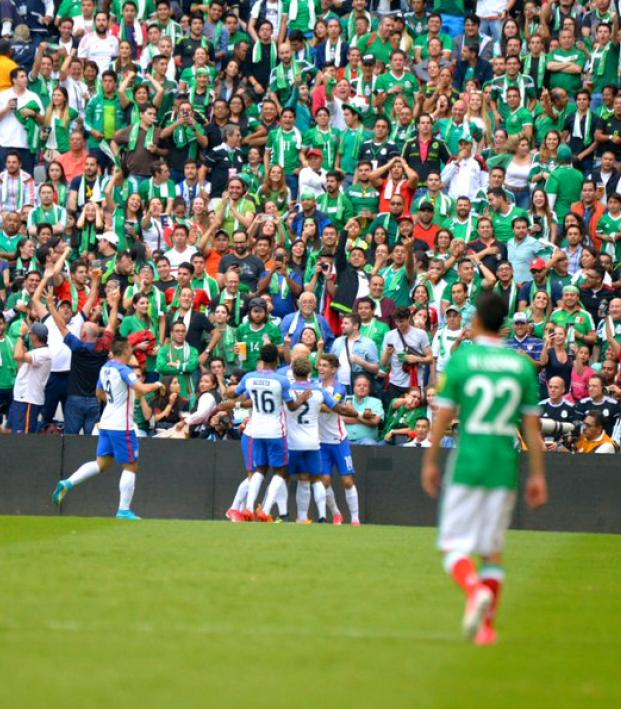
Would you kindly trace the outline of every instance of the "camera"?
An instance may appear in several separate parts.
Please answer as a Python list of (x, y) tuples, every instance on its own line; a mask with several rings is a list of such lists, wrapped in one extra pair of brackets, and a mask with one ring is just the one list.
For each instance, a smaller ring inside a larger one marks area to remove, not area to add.
[(533, 216), (533, 224), (541, 226), (543, 221), (543, 220), (541, 216), (542, 215), (537, 215)]
[(577, 426), (575, 424), (567, 422), (561, 422), (545, 418), (541, 420), (541, 429), (543, 434), (547, 436), (565, 436), (574, 434), (577, 430)]
[(230, 416), (226, 415), (220, 417), (218, 423), (222, 426), (230, 426), (232, 422)]
[(321, 269), (324, 273), (325, 272), (329, 271), (330, 267), (330, 265), (326, 263), (322, 263), (321, 265)]

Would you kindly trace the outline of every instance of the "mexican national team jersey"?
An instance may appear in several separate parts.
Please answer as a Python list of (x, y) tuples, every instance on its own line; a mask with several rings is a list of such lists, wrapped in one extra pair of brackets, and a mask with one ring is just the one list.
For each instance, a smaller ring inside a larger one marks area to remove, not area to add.
[(244, 322), (237, 328), (236, 337), (237, 342), (245, 342), (247, 346), (247, 358), (243, 364), (243, 368), (248, 371), (255, 370), (260, 358), (260, 351), (263, 346), (270, 343), (276, 346), (283, 344), (283, 339), (282, 334), (278, 326), (270, 321), (257, 330), (255, 327), (248, 322)]
[(96, 388), (103, 390), (106, 394), (107, 402), (99, 423), (101, 429), (107, 430), (132, 432), (134, 428), (133, 414), (134, 408), (134, 392), (132, 387), (139, 379), (130, 367), (114, 359), (108, 362), (101, 368)]
[[(322, 410), (319, 417), (319, 439), (320, 443), (329, 444), (336, 444), (340, 443), (348, 437), (346, 428), (339, 414), (333, 411), (326, 412)], [(335, 381), (334, 385), (328, 385), (324, 387), (324, 391), (331, 395), (336, 403), (344, 402), (346, 395), (346, 391), (345, 387), (342, 383)]]
[(307, 451), (320, 450), (319, 420), (322, 403), (332, 409), (337, 405), (337, 401), (325, 390), (313, 382), (294, 382), (291, 386), (291, 391), (302, 392), (310, 389), (312, 393), (311, 397), (306, 401), (295, 411), (286, 410), (287, 424), (287, 445), (289, 450)]
[(539, 414), (536, 365), (521, 354), (501, 345), (497, 340), (478, 338), (475, 342), (456, 351), (449, 360), (442, 376), (436, 402), (441, 405), (459, 408), (460, 430), (459, 445), (448, 467), (449, 482), (469, 486), (515, 489), (518, 483), (518, 468), (519, 452), (515, 445), (516, 432), (523, 414)]
[(283, 406), (285, 402), (294, 401), (287, 378), (271, 370), (249, 372), (244, 376), (236, 389), (236, 397), (244, 394), (249, 397), (252, 403), (252, 438), (263, 439), (283, 439), (285, 432), (285, 426), (283, 412)]
[[(413, 99), (415, 92), (419, 90), (419, 83), (416, 77), (412, 74), (405, 71), (401, 77), (397, 77), (390, 71), (378, 76), (375, 85), (375, 90), (376, 94), (381, 94), (386, 92), (396, 86), (400, 87), (400, 93), (405, 96), (410, 106), (413, 106)], [(385, 115), (391, 115), (396, 95), (397, 94), (389, 94), (383, 108)]]

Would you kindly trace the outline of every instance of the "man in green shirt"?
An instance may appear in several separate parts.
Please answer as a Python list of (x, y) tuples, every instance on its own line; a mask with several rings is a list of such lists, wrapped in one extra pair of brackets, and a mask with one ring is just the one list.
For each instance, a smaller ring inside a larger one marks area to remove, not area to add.
[(379, 354), (383, 345), (384, 337), (390, 329), (388, 325), (375, 317), (376, 304), (370, 297), (366, 296), (357, 300), (354, 305), (354, 312), (357, 312), (361, 319), (360, 334), (370, 338), (375, 343)]
[(489, 215), (493, 222), (495, 236), (497, 240), (505, 244), (513, 237), (513, 220), (517, 217), (527, 217), (527, 212), (508, 201), (505, 191), (501, 188), (496, 187), (488, 190), (489, 210)]
[(416, 38), (414, 43), (414, 47), (416, 62), (418, 63), (429, 58), (429, 54), (428, 49), (430, 40), (434, 38), (439, 39), (442, 45), (442, 55), (446, 60), (450, 60), (452, 51), (453, 43), (451, 36), (441, 32), (442, 26), (442, 18), (439, 13), (434, 12), (429, 15), (427, 23), (427, 31)]
[(347, 185), (351, 184), (357, 166), (361, 148), (364, 141), (373, 136), (371, 132), (365, 130), (361, 122), (362, 116), (362, 110), (357, 104), (346, 103), (342, 105), (345, 122), (347, 127), (341, 134), (336, 163), (336, 168), (342, 170), (348, 176)]
[(404, 95), (410, 106), (413, 106), (415, 93), (420, 89), (419, 81), (412, 73), (405, 71), (406, 53), (399, 49), (392, 51), (390, 62), (390, 69), (377, 77), (375, 84), (375, 95), (373, 99), (373, 105), (382, 110), (386, 116), (392, 116), (394, 101), (397, 94)]
[(567, 345), (575, 343), (578, 347), (584, 345), (591, 347), (596, 343), (596, 331), (594, 322), (590, 313), (580, 307), (580, 291), (576, 286), (572, 285), (563, 286), (563, 295), (561, 307), (553, 311), (550, 317), (550, 321), (565, 328), (567, 332)]
[(385, 284), (385, 297), (391, 298), (398, 307), (407, 307), (411, 304), (410, 291), (415, 277), (413, 254), (410, 244), (403, 243), (395, 245), (390, 255), (391, 263), (382, 267), (380, 263), (376, 263), (373, 270), (373, 275), (378, 272), (384, 278)]
[(0, 423), (3, 416), (7, 415), (12, 400), (13, 388), (17, 373), (17, 365), (14, 357), (15, 341), (6, 334), (7, 324), (3, 313), (0, 311)]
[(470, 136), (473, 140), (478, 142), (482, 139), (483, 135), (481, 128), (474, 123), (465, 120), (466, 110), (466, 105), (464, 101), (460, 99), (453, 104), (450, 119), (441, 119), (436, 122), (435, 131), (442, 139), (446, 145), (451, 155), (456, 156), (461, 152), (459, 144), (463, 136)]
[[(260, 351), (263, 346), (270, 343), (278, 347), (281, 353), (284, 340), (280, 329), (275, 323), (268, 319), (267, 304), (263, 298), (253, 298), (248, 305), (248, 318), (237, 329), (235, 351), (238, 357), (240, 366), (247, 372), (256, 370), (260, 357)], [(243, 350), (239, 348), (240, 343), (245, 344), (246, 351), (245, 359), (242, 355)]]
[(292, 193), (292, 197), (296, 200), (298, 192), (298, 176), (301, 168), (306, 166), (306, 159), (302, 150), (303, 146), (302, 133), (295, 127), (296, 113), (293, 108), (285, 108), (282, 112), (279, 127), (269, 132), (264, 159), (266, 175), (271, 165), (279, 165), (284, 169), (286, 181)]
[(555, 210), (559, 223), (563, 223), (564, 218), (571, 210), (571, 205), (580, 200), (584, 176), (584, 174), (571, 166), (572, 152), (568, 145), (560, 145), (557, 154), (558, 166), (551, 173), (545, 185), (545, 189), (551, 209)]
[(326, 192), (318, 198), (318, 209), (329, 217), (339, 232), (344, 229), (345, 225), (355, 214), (353, 206), (348, 196), (341, 191), (341, 173), (337, 172), (329, 172), (326, 176)]
[[(442, 437), (458, 414), (460, 422), (459, 444), (444, 489), (440, 523), (439, 546), (444, 555), (444, 567), (465, 592), (467, 600), (462, 627), (467, 638), (483, 646), (496, 642), (494, 619), (503, 578), (501, 567), (504, 537), (516, 499), (519, 477), (519, 447), (515, 445), (517, 431), (521, 424), (527, 447), (530, 464), (530, 475), (526, 483), (526, 499), (530, 507), (538, 507), (547, 501), (544, 459), (540, 436), (537, 375), (534, 364), (527, 358), (505, 346), (500, 336), (507, 314), (506, 306), (499, 296), (491, 294), (481, 297), (473, 324), (474, 341), (467, 346), (460, 346), (448, 362), (435, 400), (438, 405), (431, 436), (432, 445), (426, 453), (422, 470), (422, 486), (430, 496), (437, 497), (441, 486), (439, 460)], [(482, 558), (482, 566), (478, 569), (473, 558), (476, 554)]]
[(521, 73), (522, 63), (519, 57), (511, 56), (506, 58), (505, 74), (492, 80), (491, 105), (497, 124), (502, 122), (503, 117), (510, 111), (507, 102), (507, 92), (510, 87), (517, 87), (520, 94), (520, 106), (532, 110), (536, 102), (537, 94), (533, 79), (528, 75)]
[(314, 31), (316, 21), (321, 10), (319, 5), (313, 0), (308, 0), (308, 2), (302, 2), (299, 0), (283, 0), (282, 5), (282, 14), (279, 39), (280, 42), (284, 42), (288, 32), (295, 30), (300, 30), (305, 36)]
[(379, 193), (370, 178), (373, 167), (371, 161), (362, 161), (358, 163), (357, 174), (357, 181), (346, 190), (346, 194), (351, 202), (353, 207), (353, 213), (362, 219), (361, 226), (365, 232), (368, 226), (378, 212), (379, 208)]
[(547, 56), (546, 70), (549, 74), (549, 86), (551, 90), (557, 87), (565, 89), (571, 97), (582, 87), (582, 73), (585, 67), (587, 60), (586, 54), (576, 46), (574, 32), (569, 29), (562, 29), (559, 33), (559, 47), (549, 52)]
[(0, 259), (4, 259), (10, 261), (14, 260), (18, 244), (24, 237), (19, 231), (21, 224), (21, 218), (19, 212), (5, 212), (2, 228), (0, 231)]
[(269, 83), (270, 98), (276, 103), (279, 110), (290, 104), (298, 93), (294, 90), (303, 83), (307, 83), (316, 73), (315, 67), (304, 60), (294, 58), (292, 48), (289, 43), (281, 43), (278, 48), (279, 64), (271, 71)]
[(598, 95), (597, 103), (601, 103), (601, 95), (605, 86), (610, 85), (616, 85), (618, 81), (619, 49), (619, 43), (616, 39), (612, 39), (612, 26), (607, 22), (601, 22), (596, 28), (596, 41), (592, 48), (589, 60), (585, 68), (588, 73), (584, 83), (590, 83), (592, 95)]
[(385, 14), (377, 30), (361, 37), (357, 42), (357, 46), (363, 56), (370, 54), (374, 56), (377, 61), (388, 65), (394, 48), (390, 38), (394, 25), (393, 18)]
[(520, 90), (516, 87), (509, 87), (506, 92), (507, 102), (507, 111), (503, 117), (503, 125), (509, 136), (513, 135), (522, 134), (531, 141), (533, 134), (533, 120), (531, 111), (521, 106)]
[(163, 376), (176, 376), (179, 380), (182, 396), (189, 399), (194, 394), (194, 387), (192, 375), (199, 367), (199, 354), (197, 350), (186, 342), (186, 326), (183, 321), (173, 322), (171, 329), (171, 339), (170, 343), (161, 347), (157, 356), (156, 371)]

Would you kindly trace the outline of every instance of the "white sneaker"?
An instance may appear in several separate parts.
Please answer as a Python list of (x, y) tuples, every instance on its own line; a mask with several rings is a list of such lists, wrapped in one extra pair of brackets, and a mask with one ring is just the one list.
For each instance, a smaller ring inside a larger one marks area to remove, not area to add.
[(479, 584), (469, 596), (467, 600), (462, 623), (462, 630), (467, 640), (472, 641), (474, 640), (483, 623), (487, 612), (493, 601), (493, 595), (490, 589), (483, 584)]

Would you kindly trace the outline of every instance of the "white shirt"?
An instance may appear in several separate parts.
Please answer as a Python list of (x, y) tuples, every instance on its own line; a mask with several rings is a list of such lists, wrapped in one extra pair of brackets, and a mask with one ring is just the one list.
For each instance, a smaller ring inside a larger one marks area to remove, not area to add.
[(78, 58), (94, 61), (98, 66), (100, 75), (109, 68), (111, 61), (118, 56), (119, 50), (119, 42), (117, 38), (109, 32), (102, 38), (94, 31), (86, 34), (81, 40), (78, 47)]
[[(17, 119), (14, 111), (9, 111), (0, 121), (0, 134), (2, 147), (7, 148), (28, 148), (28, 141), (27, 132), (25, 128)], [(28, 103), (32, 101), (36, 102), (40, 108), (41, 115), (44, 112), (42, 103), (38, 95), (31, 91), (27, 90), (20, 96), (16, 94), (13, 88), (0, 92), (0, 111), (7, 107), (9, 101), (16, 98), (18, 110), (23, 107)]]
[(165, 252), (166, 257), (169, 259), (171, 267), (171, 274), (176, 277), (179, 265), (185, 262), (190, 262), (191, 258), (197, 251), (196, 247), (189, 245), (181, 252), (176, 249), (171, 249)]
[(331, 410), (336, 405), (336, 401), (324, 390), (318, 384), (311, 382), (296, 382), (290, 386), (292, 391), (301, 392), (310, 389), (312, 393), (311, 397), (295, 411), (285, 410), (287, 421), (287, 443), (290, 450), (306, 451), (319, 450), (320, 446), (319, 421), (321, 405), (325, 403)]
[(51, 356), (49, 347), (45, 346), (29, 351), (32, 362), (24, 362), (19, 368), (15, 382), (13, 392), (14, 400), (18, 402), (41, 406), (45, 403), (45, 387), (47, 383), (51, 369)]
[(133, 415), (134, 407), (134, 393), (133, 386), (138, 380), (136, 374), (126, 365), (116, 360), (110, 360), (101, 368), (97, 384), (97, 388), (102, 390), (106, 393), (107, 403), (99, 423), (99, 429), (118, 431), (134, 431)]
[(76, 81), (71, 77), (67, 77), (64, 81), (60, 82), (60, 85), (67, 89), (70, 107), (82, 114), (84, 113), (86, 102), (85, 96), (88, 97), (88, 88), (85, 82), (81, 80)]
[[(390, 383), (402, 388), (406, 388), (410, 386), (410, 373), (403, 371), (403, 363), (399, 358), (399, 354), (404, 352), (404, 347), (398, 331), (394, 329), (385, 334), (382, 346), (381, 351), (385, 351), (388, 344), (392, 344), (394, 347), (390, 362), (391, 366), (389, 378)], [(425, 331), (419, 328), (411, 327), (404, 336), (405, 343), (422, 355), (429, 346), (429, 340)]]
[(305, 191), (311, 191), (318, 198), (326, 192), (326, 177), (327, 173), (325, 169), (321, 168), (320, 172), (318, 173), (313, 169), (309, 167), (305, 167), (300, 170), (299, 177), (299, 192), (300, 196)]
[(83, 15), (74, 16), (73, 21), (74, 23), (72, 33), (76, 37), (81, 29), (84, 35), (90, 32), (94, 31), (95, 23), (94, 19), (95, 17), (95, 12), (90, 19), (86, 19)]
[(476, 7), (476, 13), (479, 18), (483, 19), (491, 17), (500, 19), (500, 16), (507, 10), (508, 0), (478, 0)]
[(422, 442), (415, 439), (405, 443), (403, 447), (420, 447), (427, 448), (431, 447), (431, 441), (427, 438), (422, 441)]
[[(321, 411), (319, 418), (319, 437), (320, 443), (331, 444), (338, 444), (348, 437), (346, 428), (340, 415), (332, 411), (329, 412)], [(345, 400), (346, 390), (342, 384), (336, 382), (335, 384), (322, 387), (332, 396), (334, 400), (338, 403)]]
[(252, 438), (265, 439), (283, 439), (286, 433), (286, 426), (283, 411), (284, 402), (295, 400), (290, 390), (290, 383), (286, 378), (270, 370), (249, 372), (243, 377), (236, 390), (236, 396), (245, 394), (252, 400)]
[(489, 174), (481, 168), (480, 163), (474, 158), (470, 157), (465, 159), (450, 161), (442, 171), (441, 176), (442, 181), (446, 186), (448, 183), (448, 193), (454, 200), (461, 196), (466, 196), (472, 199), (479, 189), (486, 189), (489, 179)]
[[(66, 372), (70, 370), (71, 364), (71, 351), (68, 346), (64, 343), (64, 339), (59, 329), (51, 315), (49, 315), (42, 320), (48, 329), (48, 347), (50, 351), (52, 359), (51, 372)], [(71, 320), (68, 326), (69, 331), (76, 337), (79, 337), (84, 320), (81, 314), (77, 313)]]

